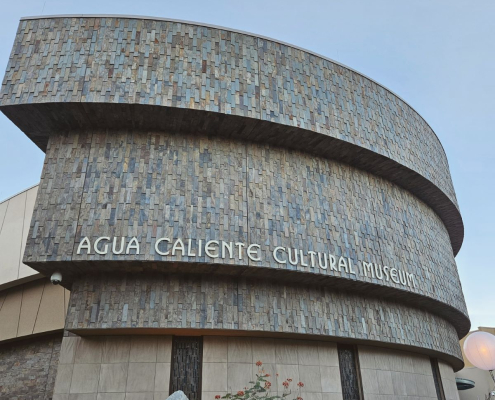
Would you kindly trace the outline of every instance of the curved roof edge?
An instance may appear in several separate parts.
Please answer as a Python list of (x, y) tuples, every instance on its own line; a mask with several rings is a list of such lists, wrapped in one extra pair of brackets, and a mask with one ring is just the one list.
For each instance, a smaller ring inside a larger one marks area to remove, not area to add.
[(32, 185), (6, 198), (2, 200), (0, 200), (0, 204), (5, 202), (25, 192), (26, 192), (31, 189), (39, 185), (39, 181), (38, 183)]
[[(253, 118), (206, 111), (146, 104), (65, 102), (61, 103), (47, 102), (1, 106), (0, 110), (44, 152), (51, 134), (62, 131), (76, 131), (98, 127), (104, 129), (132, 129), (165, 131), (169, 129), (184, 133), (206, 133), (205, 129), (214, 129), (219, 137), (225, 137), (264, 142), (279, 146), (281, 141), (291, 137), (290, 144), (286, 143), (285, 147), (296, 149), (327, 158), (343, 162), (382, 177), (406, 189), (433, 209), (443, 222), (449, 234), (454, 256), (460, 251), (464, 236), (464, 226), (460, 212), (456, 204), (441, 188), (420, 173), (384, 155), (346, 141), (310, 130), (297, 127), (284, 125), (283, 132), (277, 130), (278, 123)], [(259, 131), (270, 132), (269, 136), (261, 136), (252, 133)], [(232, 131), (232, 119), (235, 119), (239, 129)], [(64, 115), (63, 119), (53, 119), (54, 115)], [(36, 118), (24, 118), (23, 115), (29, 115)], [(359, 153), (359, 157), (354, 156)]]
[(419, 112), (404, 99), (389, 88), (366, 75), (340, 62), (305, 48), (276, 39), (246, 31), (239, 30), (217, 25), (199, 22), (184, 20), (170, 18), (136, 15), (112, 14), (61, 14), (57, 15), (51, 15), (29, 16), (21, 17), (19, 21), (27, 20), (65, 18), (110, 18), (133, 19), (137, 19), (161, 21), (188, 24), (215, 29), (219, 29), (250, 36), (278, 43), (295, 49), (300, 50), (333, 63), (349, 70), (367, 79), (381, 87), (402, 101), (416, 113), (427, 125), (435, 136), (441, 147), (448, 163), (448, 158), (442, 143), (435, 131)]

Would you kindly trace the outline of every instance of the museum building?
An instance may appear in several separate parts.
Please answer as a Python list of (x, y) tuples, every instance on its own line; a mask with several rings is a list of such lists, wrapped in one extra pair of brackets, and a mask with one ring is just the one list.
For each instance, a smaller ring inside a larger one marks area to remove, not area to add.
[(204, 400), (248, 390), (257, 373), (266, 376), (268, 393), (307, 400), (458, 399), (454, 373), (464, 367), (459, 341), (471, 329), (455, 260), (463, 239), (463, 226), (445, 153), (434, 131), (410, 105), (379, 83), (341, 64), (301, 48), (253, 34), (203, 24), (159, 18), (127, 16), (64, 15), (21, 18), (0, 92), (0, 110), (46, 154), (39, 184), (0, 203), (0, 399), (107, 400), (161, 400), (182, 389), (190, 400)]

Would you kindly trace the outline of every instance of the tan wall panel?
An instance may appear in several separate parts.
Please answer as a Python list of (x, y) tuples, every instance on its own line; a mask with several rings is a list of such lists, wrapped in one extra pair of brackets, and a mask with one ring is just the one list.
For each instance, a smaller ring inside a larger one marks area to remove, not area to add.
[(26, 193), (24, 192), (9, 200), (7, 210), (0, 234), (0, 282), (5, 282), (17, 279), (18, 275), (19, 265), (21, 258), (21, 245), (23, 237), (23, 225), (26, 200)]
[(169, 385), (172, 338), (168, 336), (118, 336), (96, 337), (64, 337), (62, 343), (57, 374), (54, 391), (54, 399), (87, 399), (148, 399), (165, 400), (169, 395)]
[(63, 328), (65, 320), (65, 313), (64, 288), (58, 285), (56, 286), (47, 281), (46, 281), (40, 306), (33, 333), (38, 333)]
[[(36, 275), (41, 276), (39, 273), (23, 263), (22, 261), (37, 194), (38, 186), (35, 186), (6, 200), (0, 204), (0, 289), (5, 289), (30, 280), (36, 279)], [(20, 279), (21, 281), (15, 282)]]
[(24, 337), (36, 333), (40, 333), (63, 330), (66, 313), (66, 306), (70, 292), (60, 286), (54, 286), (46, 279), (30, 282), (10, 288), (0, 292), (0, 341), (20, 337)]
[[(228, 392), (236, 392), (251, 384), (247, 382), (256, 380), (256, 375), (263, 370), (271, 376), (267, 378), (272, 384), (270, 389), (271, 395), (282, 395), (284, 390), (283, 383), (288, 378), (292, 379), (291, 390), (295, 397), (300, 395), (304, 400), (329, 399), (342, 399), (342, 393), (337, 347), (335, 343), (315, 341), (257, 338), (205, 336), (203, 340), (203, 356), (202, 399), (207, 400), (215, 399), (215, 395), (224, 395)], [(296, 385), (300, 381), (304, 382), (304, 386), (300, 391)], [(261, 367), (256, 366), (257, 360), (263, 363)]]
[(390, 349), (368, 346), (358, 346), (359, 358), (363, 388), (367, 400), (398, 399), (407, 396), (419, 400), (431, 400), (437, 397), (431, 365), (429, 357), (425, 355)]
[(4, 340), (14, 338), (17, 336), (18, 323), (21, 306), (22, 298), (22, 290), (10, 290), (7, 294), (2, 307), (0, 311), (0, 340)]
[(22, 260), (26, 244), (27, 237), (29, 233), (29, 230), (35, 202), (38, 189), (38, 185), (26, 191), (26, 202), (23, 227), (23, 232), (21, 244), (21, 254), (19, 266), (18, 279), (33, 275), (38, 273), (28, 266), (22, 263)]
[(17, 335), (18, 336), (32, 335), (38, 313), (44, 286), (44, 281), (35, 281), (25, 285), (23, 290), (21, 310), (19, 320), (19, 325)]
[(439, 368), (443, 387), (446, 400), (459, 400), (459, 392), (457, 391), (457, 387), (455, 379), (455, 374), (451, 366), (443, 361), (439, 360), (438, 365), (439, 363)]
[(0, 233), (2, 228), (3, 225), (4, 219), (8, 205), (8, 201), (3, 201), (5, 202), (0, 203)]

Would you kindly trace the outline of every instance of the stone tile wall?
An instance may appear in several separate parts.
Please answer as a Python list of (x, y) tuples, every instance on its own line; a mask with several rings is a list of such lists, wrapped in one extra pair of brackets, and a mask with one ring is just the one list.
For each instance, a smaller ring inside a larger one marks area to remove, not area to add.
[(128, 18), (89, 17), (24, 19), (20, 22), (2, 86), (0, 106), (35, 103), (63, 102), (147, 104), (210, 111), (265, 120), (321, 133), (364, 147), (394, 160), (419, 173), (441, 188), (452, 201), (457, 204), (445, 154), (439, 141), (429, 126), (410, 106), (390, 92), (367, 78), (342, 66), (302, 50), (255, 36), (185, 23)]
[(169, 386), (172, 340), (171, 336), (114, 336), (84, 337), (70, 336), (63, 339), (59, 367), (55, 385), (53, 400), (165, 400), (169, 395)]
[[(291, 399), (300, 395), (305, 400), (342, 400), (340, 375), (336, 344), (328, 342), (260, 338), (226, 337), (205, 336), (203, 343), (203, 389), (202, 400), (214, 400), (216, 394), (223, 395), (228, 392), (233, 393), (251, 386), (248, 382), (256, 380), (256, 374), (260, 373), (260, 368), (270, 375), (268, 379), (272, 384), (269, 394), (282, 395), (283, 391), (282, 383), (289, 377), (293, 380), (290, 387), (293, 395), (287, 397)], [(300, 380), (305, 384), (301, 390), (297, 390), (297, 384)], [(263, 365), (259, 367), (255, 365), (257, 361), (262, 361)]]
[(25, 340), (6, 343), (0, 345), (0, 399), (19, 400), (51, 400), (52, 396), (59, 358), (60, 348), (62, 340), (62, 332), (54, 335), (35, 337)]
[(73, 285), (66, 325), (67, 331), (118, 328), (154, 328), (217, 329), (242, 331), (320, 335), (325, 338), (334, 337), (370, 340), (434, 350), (462, 360), (457, 334), (453, 326), (442, 318), (428, 312), (395, 302), (375, 299), (368, 296), (336, 291), (325, 288), (283, 284), (256, 280), (231, 279), (214, 277), (183, 277), (165, 274), (119, 277), (114, 274), (110, 277), (94, 276), (79, 280)]
[[(432, 298), (467, 313), (456, 266), (445, 225), (430, 208), (407, 191), (383, 179), (341, 163), (267, 145), (237, 142), (216, 138), (155, 133), (113, 133), (94, 132), (50, 137), (25, 257), (27, 263), (36, 262), (39, 271), (43, 262), (58, 261), (97, 261), (180, 261), (218, 264), (247, 265), (247, 260), (184, 256), (181, 252), (173, 256), (160, 257), (154, 250), (154, 241), (160, 237), (192, 239), (195, 243), (212, 239), (261, 245), (263, 261), (248, 263), (253, 267), (291, 270), (340, 278), (348, 282), (363, 281), (415, 293)], [(366, 276), (362, 270), (355, 275), (348, 272), (276, 263), (270, 253), (277, 245), (307, 251), (325, 252), (351, 259), (356, 268), (364, 261), (397, 268), (415, 274), (418, 287), (410, 287)], [(92, 242), (98, 237), (137, 237), (140, 243), (140, 255), (120, 255), (76, 254), (78, 243), (86, 235)], [(74, 270), (89, 271), (90, 263), (73, 263)], [(68, 274), (69, 264), (64, 269)]]

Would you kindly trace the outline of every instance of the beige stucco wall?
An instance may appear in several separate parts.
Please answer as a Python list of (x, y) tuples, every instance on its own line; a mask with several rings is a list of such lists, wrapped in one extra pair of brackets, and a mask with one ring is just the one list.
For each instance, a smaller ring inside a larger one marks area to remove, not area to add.
[(63, 329), (69, 297), (69, 292), (61, 286), (54, 286), (38, 272), (23, 264), (22, 260), (38, 188), (36, 185), (0, 203), (0, 342), (6, 340)]
[(6, 340), (18, 338), (34, 334), (39, 334), (63, 329), (69, 298), (69, 291), (60, 286), (55, 286), (50, 283), (48, 279), (42, 279), (30, 282), (24, 284), (0, 291), (0, 342)]
[(38, 189), (38, 186), (34, 186), (0, 203), (0, 290), (6, 287), (15, 285), (17, 280), (21, 282), (41, 276), (38, 272), (23, 264), (22, 260), (28, 234), (35, 201)]
[(460, 400), (485, 399), (485, 396), (491, 391), (495, 390), (495, 384), (490, 376), (488, 371), (481, 370), (475, 367), (470, 367), (462, 369), (454, 375), (458, 378), (468, 379), (475, 382), (475, 387), (467, 390), (459, 391)]

